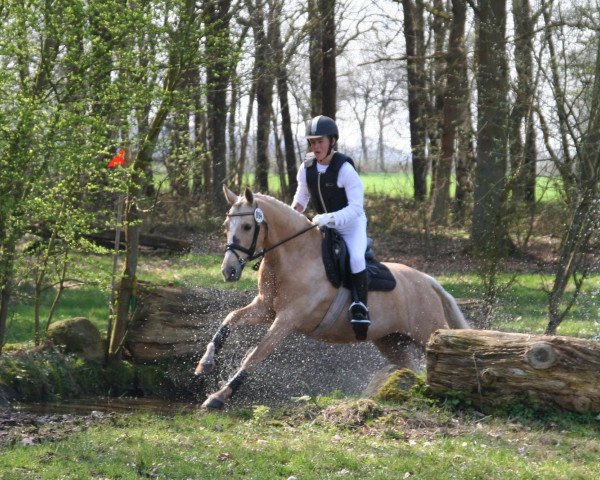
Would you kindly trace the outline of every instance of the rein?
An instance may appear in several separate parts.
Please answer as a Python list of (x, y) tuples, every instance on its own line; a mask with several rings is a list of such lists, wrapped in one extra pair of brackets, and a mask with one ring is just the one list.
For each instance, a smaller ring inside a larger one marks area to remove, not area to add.
[[(256, 207), (254, 211), (250, 212), (242, 213), (227, 214), (226, 217), (243, 216), (253, 215), (255, 223), (255, 228), (251, 245), (247, 248), (241, 245), (233, 243), (227, 243), (226, 245), (225, 252), (230, 251), (234, 253), (242, 267), (243, 268), (248, 261), (259, 260), (253, 265), (252, 269), (257, 271), (265, 254), (309, 231), (318, 226), (316, 225), (312, 225), (277, 243), (268, 248), (255, 252), (256, 246), (261, 224), (264, 223), (264, 215), (262, 211), (259, 207)], [(237, 252), (239, 251), (248, 255), (246, 259), (241, 258)]]

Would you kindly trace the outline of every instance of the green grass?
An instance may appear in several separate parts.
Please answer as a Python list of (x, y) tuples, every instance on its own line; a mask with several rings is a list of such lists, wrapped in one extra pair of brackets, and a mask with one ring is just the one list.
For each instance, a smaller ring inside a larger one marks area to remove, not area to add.
[[(102, 332), (106, 332), (109, 303), (109, 293), (97, 287), (87, 286), (66, 290), (63, 294), (59, 305), (53, 317), (52, 322), (70, 318), (84, 316), (91, 320)], [(34, 308), (32, 299), (25, 298), (10, 309), (7, 325), (6, 338), (7, 343), (23, 343), (32, 340), (34, 328), (33, 323)], [(48, 292), (43, 295), (41, 314), (42, 330), (44, 329), (48, 313), (54, 296), (54, 292)]]
[[(491, 327), (496, 330), (527, 333), (543, 334), (548, 322), (548, 296), (547, 292), (552, 286), (553, 277), (549, 275), (525, 274), (520, 274), (514, 277), (508, 274), (501, 274), (498, 281), (500, 285), (504, 285), (505, 289), (501, 292), (491, 320)], [(561, 324), (558, 329), (558, 334), (593, 339), (600, 339), (600, 305), (598, 300), (600, 293), (600, 275), (592, 275), (586, 280), (579, 299), (569, 315)], [(486, 295), (480, 278), (475, 274), (437, 275), (438, 280), (451, 294), (457, 298), (482, 299)]]
[[(166, 255), (162, 256), (154, 255), (141, 256), (138, 269), (138, 279), (142, 282), (150, 282), (164, 285), (171, 284), (177, 287), (195, 288), (195, 287), (243, 290), (256, 289), (257, 273), (248, 265), (244, 271), (241, 280), (237, 282), (224, 282), (220, 269), (222, 256), (210, 255), (187, 254), (179, 256)], [(112, 257), (108, 255), (80, 255), (73, 266), (74, 274), (79, 281), (75, 282), (63, 292), (60, 302), (51, 322), (82, 316), (89, 318), (103, 333), (107, 330), (112, 266)], [(34, 302), (29, 288), (25, 287), (17, 292), (16, 302), (10, 308), (7, 324), (6, 337), (7, 344), (23, 344), (32, 341), (34, 328)], [(43, 330), (55, 293), (52, 289), (42, 295), (41, 321)], [(117, 275), (122, 271), (120, 264)]]
[[(266, 418), (254, 418), (245, 412), (217, 415), (209, 413), (180, 413), (170, 417), (140, 413), (127, 416), (115, 415), (103, 424), (58, 441), (29, 446), (13, 445), (0, 452), (0, 480), (33, 478), (52, 479), (110, 478), (131, 479), (145, 478), (175, 479), (287, 479), (291, 477), (306, 480), (345, 478), (368, 479), (412, 478), (437, 480), (446, 479), (581, 479), (598, 478), (600, 474), (598, 428), (592, 419), (556, 425), (531, 423), (524, 428), (501, 418), (489, 418), (477, 427), (478, 420), (460, 416), (454, 424), (434, 410), (386, 409), (381, 417), (369, 420), (356, 428), (323, 420), (318, 411), (308, 411), (297, 408), (289, 414), (272, 414)], [(413, 417), (419, 417), (426, 427), (414, 427)]]
[(253, 263), (248, 264), (243, 271), (242, 278), (237, 282), (224, 282), (220, 265), (224, 257), (220, 255), (209, 255), (187, 254), (180, 256), (174, 256), (166, 255), (162, 257), (153, 257), (145, 259), (140, 265), (138, 274), (140, 280), (158, 283), (172, 283), (176, 286), (185, 287), (196, 287), (244, 290), (256, 288), (257, 280), (257, 273), (251, 267)]
[[(375, 172), (361, 173), (360, 176), (364, 185), (365, 195), (390, 197), (391, 198), (413, 198), (413, 175), (409, 170), (407, 172), (392, 172), (388, 173), (380, 172)], [(538, 202), (547, 203), (560, 199), (561, 195), (561, 181), (560, 177), (541, 177), (537, 177), (536, 190), (536, 198)], [(278, 175), (270, 174), (268, 180), (269, 188), (269, 192), (273, 194), (278, 194), (281, 189)], [(254, 175), (248, 173), (244, 178), (242, 185), (248, 185), (252, 186), (254, 183)], [(456, 187), (454, 175), (451, 178), (450, 193), (453, 197)], [(428, 191), (431, 187), (431, 177), (430, 174), (427, 178)]]

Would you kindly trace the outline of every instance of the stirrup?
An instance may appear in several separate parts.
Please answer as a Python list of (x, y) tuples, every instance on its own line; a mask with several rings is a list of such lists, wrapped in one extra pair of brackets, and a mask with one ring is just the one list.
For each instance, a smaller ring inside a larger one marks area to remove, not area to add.
[(368, 313), (368, 309), (364, 303), (360, 302), (355, 302), (350, 305), (349, 312), (350, 322), (355, 334), (357, 340), (362, 341), (367, 340), (367, 332), (371, 322)]
[(351, 304), (349, 308), (350, 319), (352, 324), (360, 324), (370, 326), (369, 311), (366, 305), (359, 301)]

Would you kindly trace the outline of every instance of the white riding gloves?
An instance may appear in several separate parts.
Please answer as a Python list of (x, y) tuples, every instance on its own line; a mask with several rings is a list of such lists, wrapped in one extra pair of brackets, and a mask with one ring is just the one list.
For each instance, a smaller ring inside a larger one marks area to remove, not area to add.
[(335, 225), (335, 219), (332, 213), (326, 213), (324, 214), (319, 214), (313, 217), (312, 222), (319, 227), (334, 227)]

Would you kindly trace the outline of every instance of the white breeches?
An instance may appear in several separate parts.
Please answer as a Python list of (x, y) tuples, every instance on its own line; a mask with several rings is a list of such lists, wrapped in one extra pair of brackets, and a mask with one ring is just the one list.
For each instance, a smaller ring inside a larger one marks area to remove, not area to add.
[(358, 273), (366, 269), (365, 253), (367, 245), (367, 220), (365, 216), (361, 216), (356, 219), (340, 227), (336, 227), (336, 229), (340, 234), (344, 240), (347, 246), (350, 259), (350, 268), (352, 273)]

